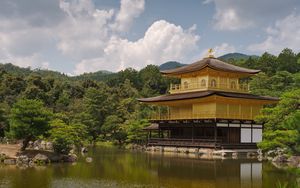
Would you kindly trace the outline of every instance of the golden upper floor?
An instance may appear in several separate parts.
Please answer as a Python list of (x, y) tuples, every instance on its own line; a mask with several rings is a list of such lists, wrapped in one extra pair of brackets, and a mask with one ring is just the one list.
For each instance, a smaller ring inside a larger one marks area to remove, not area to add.
[(190, 76), (182, 77), (181, 79), (181, 83), (179, 84), (172, 84), (171, 83), (169, 92), (172, 94), (177, 93), (189, 92), (198, 91), (212, 90), (223, 91), (232, 92), (245, 93), (249, 92), (249, 85), (246, 81), (242, 82), (238, 75), (232, 73), (228, 73), (224, 74), (225, 73), (215, 71), (208, 68), (204, 69), (201, 74), (197, 74), (193, 76), (188, 77)]
[(166, 71), (162, 71), (162, 74), (166, 76), (180, 78), (180, 84), (170, 84), (170, 94), (195, 91), (199, 91), (212, 90), (232, 92), (245, 93), (249, 92), (249, 87), (247, 82), (247, 78), (259, 72), (259, 70), (248, 69), (229, 64), (219, 60), (215, 58), (209, 57), (211, 58), (205, 58), (199, 61), (189, 65)]
[[(151, 118), (153, 120), (177, 120), (200, 119), (227, 119), (250, 120), (254, 120), (255, 117), (260, 114), (261, 107), (266, 104), (272, 104), (278, 101), (274, 98), (262, 98), (262, 97), (258, 100), (254, 98), (230, 98), (225, 95), (224, 96), (214, 95), (182, 101), (168, 101), (164, 102), (162, 107), (157, 107)], [(248, 94), (242, 94), (243, 96)]]
[(172, 120), (195, 119), (211, 119), (209, 118), (228, 119), (253, 120), (259, 113), (263, 105), (277, 103), (279, 99), (274, 97), (261, 96), (245, 93), (228, 92), (208, 90), (208, 91), (185, 92), (176, 94), (169, 94), (155, 97), (138, 99), (139, 101), (157, 106), (159, 110), (150, 118), (153, 120)]

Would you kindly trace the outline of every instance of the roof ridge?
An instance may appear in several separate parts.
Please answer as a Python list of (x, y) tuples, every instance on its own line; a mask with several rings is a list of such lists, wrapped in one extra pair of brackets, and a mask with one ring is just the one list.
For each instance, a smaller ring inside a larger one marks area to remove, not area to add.
[(199, 71), (208, 66), (209, 67), (213, 69), (229, 72), (235, 72), (251, 74), (255, 74), (259, 72), (260, 72), (260, 70), (250, 69), (238, 66), (222, 61), (220, 59), (208, 57), (207, 58), (203, 58), (203, 59), (187, 65), (180, 67), (168, 70), (160, 71), (163, 74), (167, 74), (165, 75), (172, 74), (183, 74), (191, 72)]

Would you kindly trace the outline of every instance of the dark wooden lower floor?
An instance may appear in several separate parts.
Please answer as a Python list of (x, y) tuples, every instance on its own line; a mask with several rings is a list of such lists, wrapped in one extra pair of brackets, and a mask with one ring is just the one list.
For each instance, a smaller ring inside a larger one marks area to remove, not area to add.
[(254, 149), (258, 147), (256, 143), (260, 141), (262, 132), (262, 125), (258, 126), (255, 124), (226, 124), (210, 123), (208, 124), (203, 124), (193, 125), (189, 124), (181, 125), (183, 124), (167, 125), (163, 124), (159, 125), (155, 131), (151, 130), (148, 135), (148, 146), (159, 146), (182, 147), (214, 148), (233, 149)]

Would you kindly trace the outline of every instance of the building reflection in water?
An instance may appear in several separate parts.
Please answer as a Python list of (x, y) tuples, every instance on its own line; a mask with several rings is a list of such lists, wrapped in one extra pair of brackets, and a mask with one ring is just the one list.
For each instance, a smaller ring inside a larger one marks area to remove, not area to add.
[[(153, 170), (157, 168), (157, 176), (159, 180), (163, 185), (167, 185), (174, 184), (178, 187), (201, 187), (216, 188), (214, 187), (231, 188), (239, 187), (248, 188), (262, 188), (262, 163), (256, 160), (247, 159), (231, 160), (233, 159), (225, 160), (217, 159), (213, 160), (203, 159), (185, 159), (173, 157), (163, 157), (159, 164), (151, 164)], [(156, 160), (150, 160), (153, 161), (158, 161)], [(155, 158), (155, 156), (151, 156)]]
[(241, 187), (246, 188), (258, 187), (262, 187), (262, 163), (241, 163), (240, 166), (240, 171)]

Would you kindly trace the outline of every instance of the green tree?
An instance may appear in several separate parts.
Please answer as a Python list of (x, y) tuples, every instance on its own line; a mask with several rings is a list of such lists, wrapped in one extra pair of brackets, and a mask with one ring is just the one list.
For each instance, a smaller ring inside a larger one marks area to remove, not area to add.
[(23, 145), (21, 150), (24, 150), (27, 146), (29, 141), (37, 137), (45, 134), (50, 128), (49, 123), (51, 119), (51, 115), (52, 115), (50, 111), (44, 107), (42, 102), (37, 100), (22, 99), (16, 102), (11, 110), (11, 115), (9, 120), (10, 126), (10, 133), (13, 138), (19, 139), (23, 139)]
[(125, 141), (126, 137), (126, 134), (121, 126), (122, 121), (123, 123), (122, 119), (115, 115), (109, 115), (111, 116), (107, 116), (103, 125), (101, 128), (102, 132), (106, 135), (105, 136), (109, 135), (109, 137), (113, 140), (117, 140), (119, 144), (121, 144)]
[(73, 146), (78, 146), (76, 147), (82, 146), (83, 142), (87, 137), (86, 126), (77, 123), (75, 124), (67, 124), (63, 121), (59, 119), (55, 119), (50, 122), (51, 128), (50, 132), (49, 130), (50, 138), (53, 143), (54, 151), (58, 153), (64, 154), (68, 154), (70, 150), (71, 150)]
[(277, 71), (275, 75), (271, 76), (267, 75), (264, 73), (260, 73), (253, 77), (251, 81), (250, 82), (250, 88), (252, 93), (255, 94), (260, 95), (277, 96), (281, 96), (284, 92), (289, 91), (298, 87), (294, 87), (298, 84), (294, 83), (297, 81), (297, 77), (294, 77), (294, 75), (286, 71)]
[(5, 131), (8, 130), (8, 122), (7, 111), (7, 107), (6, 110), (3, 104), (1, 104), (0, 107), (0, 138), (5, 136)]
[(89, 88), (86, 92), (83, 99), (83, 110), (84, 111), (79, 114), (79, 120), (80, 122), (88, 127), (88, 130), (89, 134), (93, 137), (94, 141), (100, 133), (101, 132), (101, 128), (107, 115), (111, 112), (114, 106), (114, 102), (112, 100), (112, 96), (110, 92), (109, 93), (109, 89), (104, 83), (100, 84), (99, 89), (93, 88)]
[(285, 48), (285, 50), (284, 48), (280, 54), (279, 54), (277, 59), (278, 63), (278, 71), (287, 71), (291, 73), (295, 73), (299, 71), (300, 71), (300, 67), (298, 63), (297, 64), (297, 59), (296, 55), (291, 49)]
[(164, 78), (160, 72), (158, 67), (154, 65), (147, 65), (145, 68), (141, 69), (139, 73), (139, 77), (141, 81), (143, 86), (142, 85), (141, 95), (145, 97), (148, 97), (153, 96), (159, 94), (165, 94), (170, 83), (168, 79)]
[(258, 59), (257, 66), (255, 68), (260, 70), (267, 74), (268, 75), (272, 75), (276, 73), (276, 70), (278, 65), (276, 56), (270, 54), (266, 52)]
[(262, 110), (262, 115), (258, 116), (257, 119), (258, 122), (265, 122), (265, 128), (263, 136), (263, 141), (258, 146), (264, 150), (268, 150), (273, 149), (277, 147), (284, 147), (289, 149), (293, 153), (300, 154), (300, 89), (285, 93), (282, 97), (280, 101), (277, 106), (273, 107), (266, 108)]
[(26, 88), (26, 83), (23, 77), (15, 76), (14, 76), (10, 74), (6, 73), (1, 77), (0, 84), (0, 102), (5, 102), (9, 104), (11, 106), (15, 103), (18, 97)]
[(126, 141), (130, 143), (142, 144), (146, 142), (147, 138), (147, 133), (144, 131), (142, 129), (148, 126), (149, 126), (149, 122), (147, 120), (143, 119), (139, 120), (130, 120), (125, 122), (123, 126), (125, 126), (126, 131), (127, 135), (127, 137)]

